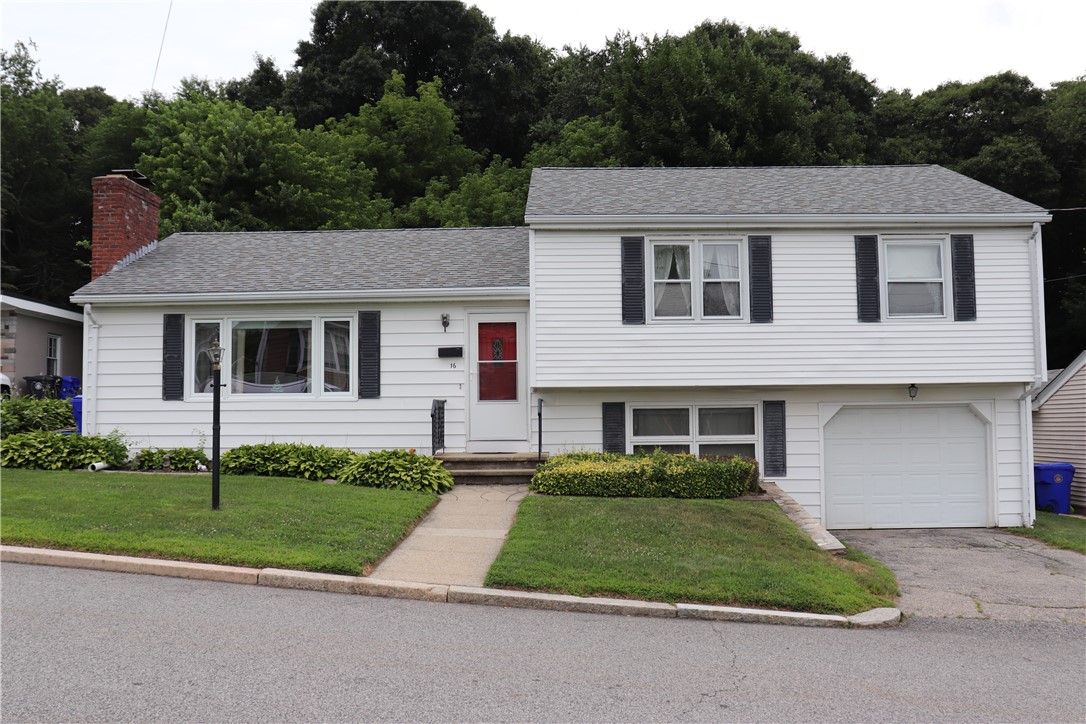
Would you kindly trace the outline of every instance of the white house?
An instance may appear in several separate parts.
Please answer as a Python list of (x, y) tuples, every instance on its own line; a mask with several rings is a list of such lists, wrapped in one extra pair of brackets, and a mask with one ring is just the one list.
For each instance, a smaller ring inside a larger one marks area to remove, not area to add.
[[(207, 348), (216, 336), (224, 348), (223, 446), (291, 439), (363, 450), (405, 446), (430, 451), (432, 402), (445, 399), (445, 449), (472, 452), (517, 451), (591, 449), (631, 451), (660, 447), (706, 455), (747, 454), (758, 458), (765, 478), (778, 484), (831, 528), (1022, 525), (1033, 521), (1030, 395), (1045, 379), (1039, 226), (1050, 218), (1045, 210), (935, 165), (891, 167), (535, 169), (523, 228), (176, 234), (158, 243), (134, 237), (128, 247), (107, 246), (95, 268), (110, 270), (73, 295), (87, 310), (84, 423), (92, 433), (121, 429), (139, 446), (194, 445), (210, 429)], [(95, 183), (123, 187), (132, 180), (112, 175)]]

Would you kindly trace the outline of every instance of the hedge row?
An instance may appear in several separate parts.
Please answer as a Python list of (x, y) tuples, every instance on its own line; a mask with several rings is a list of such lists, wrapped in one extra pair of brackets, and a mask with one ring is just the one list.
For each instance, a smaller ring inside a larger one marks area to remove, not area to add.
[(40, 430), (55, 430), (75, 427), (75, 421), (71, 404), (68, 400), (49, 398), (41, 399), (26, 396), (0, 400), (0, 438)]
[(39, 430), (30, 432), (11, 435), (0, 441), (0, 467), (27, 468), (51, 470), (64, 470), (82, 468), (96, 462), (104, 462), (113, 467), (122, 467), (127, 463), (128, 451), (121, 435), (117, 433), (102, 437), (95, 437), (75, 435), (64, 435), (49, 431)]
[(689, 454), (673, 454), (657, 451), (648, 455), (624, 455), (604, 453), (574, 453), (555, 456), (538, 467), (531, 484), (532, 491), (546, 494), (608, 497), (730, 498), (739, 496), (757, 487), (758, 465), (752, 460), (740, 457), (701, 459)]

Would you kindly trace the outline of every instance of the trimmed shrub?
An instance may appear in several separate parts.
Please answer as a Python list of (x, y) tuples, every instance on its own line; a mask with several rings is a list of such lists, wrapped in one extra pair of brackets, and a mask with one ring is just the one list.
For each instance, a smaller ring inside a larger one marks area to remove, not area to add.
[(292, 477), (318, 481), (338, 477), (340, 469), (350, 461), (352, 453), (347, 450), (295, 443), (265, 443), (237, 447), (224, 453), (220, 460), (220, 470), (223, 474)]
[(66, 400), (49, 398), (39, 399), (28, 396), (0, 400), (0, 437), (40, 430), (52, 431), (65, 428), (75, 427), (75, 420), (71, 404)]
[(149, 471), (163, 470), (190, 471), (198, 470), (200, 465), (209, 466), (210, 462), (206, 454), (198, 448), (181, 447), (170, 449), (148, 448), (140, 451), (132, 461), (131, 465), (134, 469)]
[(537, 468), (531, 484), (531, 491), (554, 495), (575, 495), (605, 497), (729, 498), (743, 495), (757, 479), (757, 466), (752, 460), (738, 457), (711, 460), (697, 458), (687, 453), (671, 454), (659, 450), (649, 455), (623, 455), (596, 453), (578, 453), (556, 456)]
[(366, 454), (357, 454), (339, 473), (338, 482), (351, 485), (412, 491), (442, 493), (452, 488), (454, 483), (452, 476), (443, 466), (440, 460), (417, 454), (412, 450), (379, 450)]
[(90, 437), (75, 435), (62, 435), (51, 431), (39, 430), (9, 436), (0, 443), (0, 463), (3, 467), (57, 470), (82, 468), (94, 462), (106, 462), (112, 467), (123, 467), (127, 461), (128, 451), (119, 431), (103, 437)]

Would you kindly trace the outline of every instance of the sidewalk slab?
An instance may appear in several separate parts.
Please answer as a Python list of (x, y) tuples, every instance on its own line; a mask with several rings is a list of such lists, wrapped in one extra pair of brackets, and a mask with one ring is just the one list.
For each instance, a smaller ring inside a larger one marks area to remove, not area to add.
[(676, 608), (670, 604), (619, 599), (587, 597), (497, 589), (457, 586), (449, 586), (448, 602), (453, 603), (465, 603), (546, 610), (672, 618), (676, 616)]
[(0, 561), (90, 569), (117, 572), (144, 574), (255, 585), (258, 579), (259, 569), (179, 561), (154, 559), (83, 552), (8, 546), (1, 546), (0, 551)]

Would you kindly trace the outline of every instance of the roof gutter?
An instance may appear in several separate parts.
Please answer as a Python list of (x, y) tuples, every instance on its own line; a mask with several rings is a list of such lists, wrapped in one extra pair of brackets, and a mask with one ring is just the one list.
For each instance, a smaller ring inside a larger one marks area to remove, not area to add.
[(530, 291), (527, 286), (519, 287), (460, 288), (456, 289), (425, 289), (371, 290), (364, 291), (344, 290), (184, 293), (75, 294), (71, 298), (74, 303), (83, 304), (94, 303), (100, 305), (110, 304), (149, 305), (176, 304), (204, 305), (228, 303), (245, 305), (290, 302), (352, 302), (362, 300), (369, 302), (382, 301), (447, 300), (480, 301), (495, 299), (512, 300), (529, 300)]
[(526, 214), (524, 222), (536, 229), (595, 228), (623, 228), (643, 230), (665, 228), (710, 226), (714, 228), (733, 229), (766, 228), (884, 228), (889, 225), (926, 225), (937, 224), (983, 226), (999, 226), (1051, 222), (1052, 216), (1042, 210), (1032, 212), (989, 214), (666, 214), (598, 215)]

